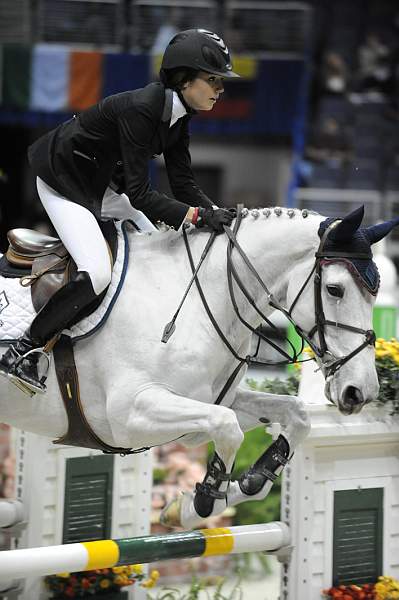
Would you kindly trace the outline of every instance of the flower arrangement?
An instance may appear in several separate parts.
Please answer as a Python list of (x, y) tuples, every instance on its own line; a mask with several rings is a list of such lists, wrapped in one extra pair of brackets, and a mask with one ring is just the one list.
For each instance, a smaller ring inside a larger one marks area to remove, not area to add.
[(332, 598), (338, 600), (376, 600), (374, 588), (374, 584), (370, 584), (358, 585), (350, 584), (352, 585), (341, 585), (333, 587), (327, 590), (323, 590), (323, 596), (327, 598)]
[(120, 591), (122, 587), (132, 585), (139, 581), (141, 587), (148, 588), (153, 587), (159, 578), (159, 572), (155, 570), (151, 572), (150, 577), (146, 580), (144, 574), (142, 564), (135, 565), (119, 566), (111, 568), (106, 568), (82, 572), (70, 573), (60, 573), (56, 575), (47, 576), (45, 579), (46, 586), (52, 593), (53, 600), (64, 600), (74, 598), (93, 598), (93, 596), (103, 596)]
[(384, 576), (379, 576), (377, 584), (365, 584), (360, 586), (356, 585), (340, 585), (323, 591), (323, 596), (326, 598), (332, 598), (338, 600), (399, 600), (399, 581), (398, 581), (392, 577)]
[(392, 577), (384, 576), (380, 576), (375, 587), (375, 600), (399, 600), (399, 581)]
[(392, 403), (392, 414), (399, 414), (399, 341), (393, 337), (389, 341), (381, 338), (377, 338), (375, 347), (376, 363), (377, 372), (380, 385), (380, 389), (377, 402), (383, 404), (390, 402)]

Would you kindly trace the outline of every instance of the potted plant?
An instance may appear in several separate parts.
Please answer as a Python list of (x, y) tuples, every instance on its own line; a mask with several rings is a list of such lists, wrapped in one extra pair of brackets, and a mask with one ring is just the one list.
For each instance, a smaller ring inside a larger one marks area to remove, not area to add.
[(98, 599), (107, 600), (127, 600), (127, 592), (122, 590), (123, 587), (133, 585), (137, 582), (140, 582), (140, 586), (147, 588), (154, 586), (159, 576), (158, 571), (152, 571), (149, 578), (145, 579), (142, 565), (127, 565), (81, 572), (71, 573), (60, 573), (56, 575), (46, 576), (45, 581), (46, 587), (51, 591), (51, 600), (69, 600), (73, 598), (89, 599), (94, 600)]
[(322, 591), (324, 598), (330, 598), (340, 600), (399, 600), (399, 581), (398, 581), (392, 577), (384, 576), (379, 576), (377, 584), (371, 584), (357, 585), (353, 584), (347, 585), (339, 585)]

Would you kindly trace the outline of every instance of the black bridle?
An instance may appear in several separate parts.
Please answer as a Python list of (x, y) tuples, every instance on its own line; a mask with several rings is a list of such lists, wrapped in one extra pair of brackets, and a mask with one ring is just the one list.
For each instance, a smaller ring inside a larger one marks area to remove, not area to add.
[[(307, 334), (295, 325), (297, 331), (307, 342), (319, 360), (320, 367), (326, 380), (331, 379), (336, 372), (345, 364), (369, 345), (374, 345), (376, 338), (374, 330), (366, 330), (336, 321), (331, 321), (325, 318), (322, 301), (322, 259), (349, 259), (353, 258), (370, 260), (370, 256), (366, 253), (325, 251), (324, 246), (329, 233), (340, 221), (336, 220), (326, 229), (321, 239), (318, 250), (315, 254), (315, 262), (312, 270), (289, 309), (290, 314), (314, 272), (314, 294), (315, 316), (315, 325)], [(365, 340), (350, 353), (342, 357), (337, 357), (328, 349), (325, 337), (325, 332), (326, 326), (331, 326), (352, 332), (357, 334), (364, 335)], [(312, 338), (317, 331), (319, 342), (319, 347), (313, 342)], [(330, 360), (322, 360), (326, 357)]]
[[(298, 356), (302, 352), (305, 340), (314, 352), (317, 361), (327, 382), (340, 368), (369, 345), (374, 345), (376, 337), (373, 330), (365, 330), (342, 323), (334, 322), (326, 319), (324, 314), (321, 294), (322, 286), (322, 260), (330, 258), (341, 259), (359, 258), (370, 259), (368, 255), (362, 253), (338, 252), (324, 252), (324, 245), (329, 233), (339, 222), (338, 220), (331, 223), (322, 236), (318, 249), (315, 255), (315, 262), (312, 269), (288, 310), (280, 304), (267, 287), (237, 240), (237, 235), (242, 219), (241, 211), (239, 209), (233, 230), (227, 227), (224, 228), (229, 240), (227, 248), (227, 276), (230, 296), (235, 313), (242, 324), (253, 333), (258, 336), (258, 345), (255, 354), (242, 357), (235, 350), (220, 328), (208, 304), (197, 276), (195, 276), (195, 283), (207, 314), (219, 336), (231, 353), (239, 362), (216, 399), (215, 404), (220, 404), (243, 366), (253, 364), (273, 365), (290, 364), (298, 361)], [(299, 353), (290, 342), (293, 353), (292, 357), (266, 337), (264, 333), (252, 327), (241, 315), (236, 301), (233, 281), (235, 282), (249, 303), (265, 322), (276, 329), (275, 325), (266, 317), (256, 304), (255, 300), (245, 286), (236, 269), (232, 258), (233, 248), (237, 251), (245, 264), (266, 294), (269, 306), (283, 313), (292, 324), (302, 339), (302, 345)], [(328, 349), (325, 338), (325, 326), (334, 326), (357, 334), (364, 335), (365, 340), (350, 353), (342, 357), (337, 357)], [(292, 316), (292, 311), (314, 274), (315, 326), (307, 333), (297, 324)], [(277, 362), (263, 361), (256, 358), (258, 352), (261, 339), (273, 347), (284, 356), (285, 360)], [(186, 231), (183, 227), (183, 236), (192, 272), (196, 272)], [(311, 338), (318, 332), (319, 346)]]

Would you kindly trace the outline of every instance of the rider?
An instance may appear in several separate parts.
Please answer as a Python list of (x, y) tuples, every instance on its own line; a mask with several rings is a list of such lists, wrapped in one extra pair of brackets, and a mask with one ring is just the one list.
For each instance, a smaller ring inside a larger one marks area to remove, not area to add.
[[(151, 83), (144, 88), (117, 94), (106, 98), (40, 138), (28, 150), (30, 163), (37, 177), (37, 188), (42, 203), (59, 237), (75, 262), (78, 270), (76, 278), (57, 291), (35, 317), (29, 329), (0, 359), (0, 374), (20, 379), (35, 391), (43, 392), (46, 388), (38, 375), (39, 352), (30, 352), (42, 347), (56, 335), (73, 324), (83, 309), (108, 287), (111, 277), (111, 267), (108, 249), (98, 222), (103, 217), (132, 218), (132, 206), (141, 211), (152, 222), (162, 221), (177, 229), (186, 221), (199, 227), (206, 226), (217, 232), (223, 232), (223, 225), (230, 225), (234, 215), (231, 211), (216, 206), (196, 184), (192, 173), (189, 149), (189, 121), (198, 110), (211, 111), (223, 90), (223, 78), (239, 77), (232, 70), (229, 52), (224, 42), (217, 34), (201, 29), (190, 29), (179, 33), (171, 40), (164, 54), (160, 72), (160, 82)], [(148, 174), (148, 160), (163, 153), (169, 180), (175, 199), (151, 189)], [(128, 195), (115, 193), (115, 181), (122, 185)]]

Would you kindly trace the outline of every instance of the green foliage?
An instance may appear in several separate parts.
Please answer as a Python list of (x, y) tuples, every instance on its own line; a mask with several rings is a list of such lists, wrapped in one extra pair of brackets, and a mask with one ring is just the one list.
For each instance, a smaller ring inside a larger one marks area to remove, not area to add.
[(164, 482), (168, 474), (168, 470), (167, 469), (159, 468), (154, 468), (153, 471), (153, 485), (155, 485), (160, 484)]
[(203, 592), (202, 596), (205, 596), (206, 600), (242, 600), (243, 594), (241, 587), (241, 577), (238, 577), (231, 590), (227, 592), (224, 587), (226, 580), (223, 578), (218, 578), (217, 583), (212, 595), (207, 588), (207, 583), (206, 579), (199, 579), (194, 574), (189, 589), (186, 591), (182, 591), (176, 588), (168, 588), (164, 587), (159, 590), (156, 595), (147, 593), (147, 600), (199, 600), (200, 592)]
[(399, 414), (399, 365), (394, 359), (389, 356), (385, 356), (377, 359), (376, 362), (377, 373), (380, 386), (379, 394), (377, 400), (378, 404), (384, 404), (388, 402), (392, 403), (392, 414)]
[(265, 553), (259, 552), (252, 552), (248, 553), (232, 555), (234, 563), (234, 572), (246, 580), (253, 578), (258, 579), (260, 572), (263, 576), (272, 574), (272, 569), (269, 563), (269, 558)]
[(275, 379), (264, 379), (261, 383), (253, 379), (247, 379), (246, 382), (250, 389), (270, 393), (284, 395), (297, 395), (298, 393), (300, 378), (300, 371), (292, 374), (285, 379), (273, 378)]

